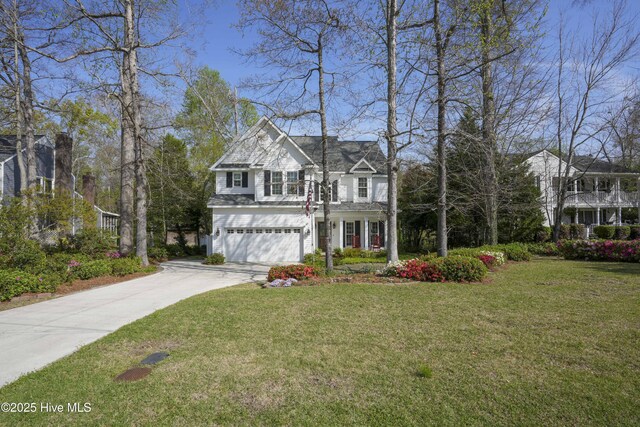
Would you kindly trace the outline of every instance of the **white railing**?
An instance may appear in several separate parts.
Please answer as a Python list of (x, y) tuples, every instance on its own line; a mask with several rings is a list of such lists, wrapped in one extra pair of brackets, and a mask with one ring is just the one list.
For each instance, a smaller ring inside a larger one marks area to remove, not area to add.
[(604, 206), (616, 206), (633, 207), (638, 205), (640, 198), (637, 192), (616, 191), (604, 192), (606, 191), (580, 192), (569, 191), (566, 193), (565, 206), (587, 206), (591, 207)]

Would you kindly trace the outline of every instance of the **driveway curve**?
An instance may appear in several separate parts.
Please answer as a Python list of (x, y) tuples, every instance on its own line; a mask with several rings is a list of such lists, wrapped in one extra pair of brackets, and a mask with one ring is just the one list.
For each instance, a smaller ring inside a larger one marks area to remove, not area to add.
[(184, 299), (203, 292), (258, 280), (264, 280), (269, 267), (264, 265), (246, 264), (227, 264), (219, 266), (205, 266), (194, 260), (178, 260), (162, 263), (163, 271), (155, 274), (115, 284), (80, 292), (30, 305), (0, 312), (0, 387), (14, 381), (22, 375), (41, 368), (112, 332), (125, 325)]

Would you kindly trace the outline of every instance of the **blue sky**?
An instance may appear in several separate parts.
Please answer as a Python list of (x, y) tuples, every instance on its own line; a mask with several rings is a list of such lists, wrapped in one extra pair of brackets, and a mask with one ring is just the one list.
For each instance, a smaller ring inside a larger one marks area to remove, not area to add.
[[(257, 36), (251, 32), (243, 34), (232, 26), (239, 21), (239, 13), (235, 0), (220, 0), (207, 8), (202, 19), (202, 23), (197, 34), (192, 37), (193, 48), (196, 53), (195, 64), (201, 66), (206, 65), (220, 72), (223, 78), (233, 86), (238, 85), (242, 79), (264, 71), (256, 68), (231, 50), (236, 49), (245, 49), (251, 46)], [(546, 34), (543, 43), (553, 51), (557, 41), (557, 30), (561, 11), (563, 11), (567, 22), (567, 33), (572, 33), (579, 37), (584, 35), (591, 30), (591, 24), (594, 15), (603, 15), (610, 7), (612, 0), (593, 0), (584, 2), (583, 0), (550, 0), (544, 26)], [(633, 14), (640, 14), (640, 0), (629, 0), (627, 10)], [(637, 74), (639, 61), (635, 61), (623, 74)], [(244, 93), (241, 90), (240, 95), (250, 97), (251, 93)], [(294, 125), (294, 131), (301, 131)], [(365, 136), (371, 138), (373, 134)]]

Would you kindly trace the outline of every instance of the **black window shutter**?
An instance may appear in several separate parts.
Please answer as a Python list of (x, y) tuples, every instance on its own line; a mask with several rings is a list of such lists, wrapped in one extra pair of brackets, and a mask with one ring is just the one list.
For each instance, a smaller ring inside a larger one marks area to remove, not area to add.
[(247, 188), (248, 186), (248, 172), (242, 172), (242, 186), (243, 188)]
[(346, 242), (346, 222), (344, 221), (342, 221), (343, 237), (343, 248), (345, 248), (347, 243)]
[(338, 181), (336, 180), (332, 182), (332, 200), (333, 202), (337, 202), (338, 200)]
[(379, 234), (381, 238), (381, 245), (384, 246), (385, 244), (385, 232), (384, 221), (380, 221), (378, 226), (379, 228)]
[(270, 196), (271, 194), (271, 171), (265, 169), (264, 174), (264, 195), (266, 196)]
[(227, 188), (231, 188), (233, 185), (233, 173), (231, 172), (227, 172), (226, 175), (226, 186)]
[(305, 171), (303, 170), (299, 170), (298, 175), (299, 182), (298, 189), (298, 195), (300, 196), (304, 196), (305, 194)]
[(319, 201), (320, 187), (319, 183), (316, 180), (314, 187), (314, 201), (318, 202)]
[(355, 235), (360, 236), (360, 230), (361, 222), (359, 221), (355, 221)]

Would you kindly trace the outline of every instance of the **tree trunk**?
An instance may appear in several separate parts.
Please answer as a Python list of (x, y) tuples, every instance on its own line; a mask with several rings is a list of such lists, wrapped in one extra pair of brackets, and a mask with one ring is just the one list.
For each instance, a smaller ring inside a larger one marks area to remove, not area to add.
[(446, 257), (448, 252), (447, 217), (447, 178), (446, 155), (446, 97), (445, 99), (446, 79), (444, 41), (443, 42), (439, 10), (439, 0), (434, 0), (434, 29), (436, 41), (437, 71), (437, 90), (438, 94), (437, 103), (438, 110), (437, 115), (437, 155), (438, 177), (437, 227), (437, 251), (439, 256)]
[(22, 134), (24, 125), (23, 120), (23, 109), (21, 93), (22, 87), (19, 66), (18, 30), (17, 25), (17, 5), (14, 0), (14, 11), (16, 15), (14, 19), (14, 43), (15, 81), (16, 115), (17, 118), (16, 123), (16, 150), (17, 160), (20, 178), (20, 193), (23, 194), (27, 188), (28, 183), (27, 172), (22, 154), (23, 144), (23, 134)]
[(397, 15), (397, 5), (396, 0), (387, 0), (386, 11), (387, 55), (387, 107), (388, 111), (386, 136), (387, 142), (387, 164), (388, 186), (387, 213), (387, 226), (388, 230), (386, 238), (387, 262), (391, 263), (398, 261), (397, 206), (397, 175), (398, 171), (397, 158), (397, 133), (396, 98), (397, 94), (396, 79), (397, 70), (396, 61)]
[(493, 73), (490, 52), (493, 25), (490, 8), (486, 7), (482, 13), (481, 20), (481, 45), (482, 53), (481, 57), (482, 103), (482, 129), (483, 151), (485, 155), (484, 184), (486, 211), (486, 224), (488, 231), (489, 244), (494, 245), (498, 243), (498, 194), (499, 189), (496, 168), (497, 143), (495, 129), (495, 105), (493, 87)]
[(19, 49), (22, 65), (22, 80), (23, 104), (24, 108), (23, 113), (23, 117), (26, 147), (26, 157), (27, 185), (29, 189), (35, 189), (37, 181), (37, 176), (35, 148), (34, 113), (33, 104), (34, 104), (31, 74), (31, 62), (26, 48), (24, 44), (24, 36), (20, 35)]
[(325, 229), (325, 258), (326, 272), (329, 273), (333, 271), (333, 260), (332, 255), (333, 251), (331, 233), (332, 230), (330, 220), (330, 206), (331, 198), (329, 195), (329, 190), (331, 185), (329, 177), (328, 152), (328, 136), (325, 106), (324, 79), (322, 35), (318, 39), (318, 55), (319, 93), (319, 107), (321, 126), (322, 148), (322, 179), (323, 209)]
[(133, 5), (131, 0), (125, 0), (126, 27), (125, 38), (125, 50), (121, 70), (122, 107), (121, 128), (121, 185), (120, 208), (120, 251), (124, 256), (133, 253), (134, 203), (135, 169), (135, 142), (133, 99), (130, 68), (131, 64), (130, 56), (132, 52), (134, 37), (133, 27), (128, 24), (133, 23)]

